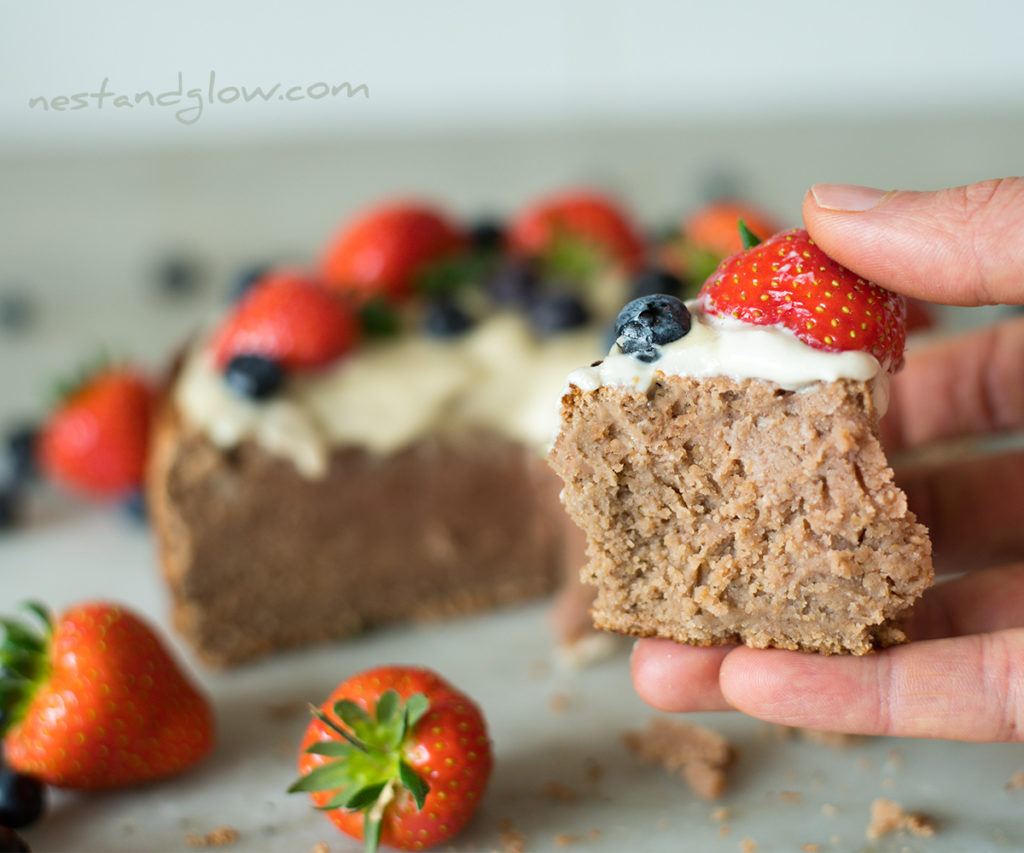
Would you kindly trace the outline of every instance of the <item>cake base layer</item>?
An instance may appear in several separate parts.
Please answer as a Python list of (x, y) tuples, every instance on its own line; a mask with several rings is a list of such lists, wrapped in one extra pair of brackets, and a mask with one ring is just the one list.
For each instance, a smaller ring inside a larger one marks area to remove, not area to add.
[(351, 447), (333, 452), (326, 477), (311, 480), (298, 473), (292, 464), (250, 443), (225, 451), (185, 425), (170, 405), (161, 414), (151, 455), (147, 491), (164, 573), (172, 595), (174, 624), (207, 664), (228, 666), (275, 651), (335, 639), (390, 622), (441, 617), (537, 597), (554, 590), (563, 579), (566, 551), (573, 551), (557, 496), (559, 483), (543, 463), (522, 446), (491, 435), (477, 435), (454, 441), (426, 440), (401, 453), (382, 458)]
[(906, 640), (899, 619), (933, 580), (928, 534), (908, 510), (905, 497), (895, 484), (876, 434), (876, 415), (867, 383), (841, 380), (793, 393), (767, 381), (662, 377), (645, 393), (622, 387), (602, 387), (586, 394), (573, 386), (563, 400), (563, 426), (549, 459), (566, 484), (561, 495), (570, 515), (587, 534), (589, 560), (581, 578), (598, 589), (592, 613), (598, 627), (638, 636), (660, 636), (695, 645), (741, 642), (753, 646), (858, 654)]

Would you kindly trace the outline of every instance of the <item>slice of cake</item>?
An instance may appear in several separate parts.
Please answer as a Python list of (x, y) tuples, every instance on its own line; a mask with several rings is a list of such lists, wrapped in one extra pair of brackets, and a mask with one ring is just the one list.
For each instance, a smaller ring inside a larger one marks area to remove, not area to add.
[[(568, 369), (599, 354), (641, 247), (625, 218), (591, 194), (548, 200), (511, 227), (508, 240), (521, 248), (513, 255), (502, 249), (501, 232), (484, 234), (486, 245), (472, 245), (469, 235), (428, 205), (403, 203), (380, 206), (347, 225), (329, 248), (319, 270), (269, 272), (212, 329), (187, 348), (165, 392), (150, 453), (148, 498), (177, 628), (206, 662), (223, 666), (397, 621), (446, 616), (550, 594), (583, 562), (582, 537), (557, 502), (559, 483), (542, 458), (558, 426), (554, 401)], [(618, 222), (606, 251), (576, 220), (590, 227), (599, 214)], [(579, 278), (549, 267), (548, 248), (586, 270)]]
[(902, 365), (903, 299), (859, 278), (824, 255), (803, 230), (794, 229), (724, 261), (691, 305), (663, 295), (634, 300), (619, 314), (616, 345), (603, 361), (571, 373), (562, 402), (562, 428), (548, 459), (564, 481), (562, 500), (587, 537), (589, 561), (581, 576), (598, 590), (592, 613), (597, 627), (638, 636), (657, 636), (697, 645), (741, 642), (753, 646), (858, 654), (906, 640), (899, 621), (933, 580), (928, 533), (915, 519), (894, 480), (877, 437), (877, 423), (887, 404), (888, 376)]

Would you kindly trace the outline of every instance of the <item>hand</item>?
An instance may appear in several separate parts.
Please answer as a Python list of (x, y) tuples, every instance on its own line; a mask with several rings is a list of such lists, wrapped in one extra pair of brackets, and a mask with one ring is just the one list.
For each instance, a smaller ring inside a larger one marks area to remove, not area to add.
[[(667, 712), (736, 709), (773, 723), (835, 731), (981, 741), (1024, 741), (1024, 563), (998, 565), (1024, 555), (1024, 451), (972, 459), (957, 454), (896, 470), (911, 507), (931, 530), (938, 568), (970, 569), (969, 573), (932, 587), (915, 606), (907, 632), (914, 642), (862, 657), (821, 655), (730, 646), (695, 649), (665, 640), (641, 640), (635, 648), (631, 665), (636, 690), (650, 704)], [(1024, 178), (1012, 178), (936, 192), (891, 192), (839, 185), (817, 185), (805, 197), (802, 214), (810, 234), (828, 254), (861, 275), (888, 288), (929, 301), (955, 305), (1024, 304)], [(889, 450), (914, 450), (939, 440), (987, 435), (1024, 426), (1024, 316), (908, 354), (906, 369), (894, 379), (891, 409), (880, 430)]]

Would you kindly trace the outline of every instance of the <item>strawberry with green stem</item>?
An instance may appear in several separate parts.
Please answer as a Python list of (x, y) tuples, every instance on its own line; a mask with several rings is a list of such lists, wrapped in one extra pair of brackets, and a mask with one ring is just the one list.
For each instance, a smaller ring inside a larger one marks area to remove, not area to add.
[(316, 806), (325, 811), (343, 832), (365, 840), (367, 851), (374, 851), (380, 843), (404, 849), (421, 849), (446, 841), (460, 830), (476, 810), (490, 774), (493, 759), (483, 716), (473, 701), (431, 671), (422, 668), (387, 666), (363, 672), (343, 682), (319, 708), (313, 708), (314, 716), (303, 739), (299, 759), (300, 778), (288, 790), (309, 792)]
[(40, 604), (25, 605), (41, 624), (41, 631), (17, 619), (0, 620), (4, 638), (0, 646), (0, 708), (3, 712), (4, 746), (7, 765), (51, 785), (87, 790), (128, 786), (175, 774), (200, 761), (212, 748), (214, 736), (213, 714), (205, 698), (178, 667), (155, 632), (143, 620), (120, 605), (104, 602), (86, 602), (71, 607), (55, 622)]

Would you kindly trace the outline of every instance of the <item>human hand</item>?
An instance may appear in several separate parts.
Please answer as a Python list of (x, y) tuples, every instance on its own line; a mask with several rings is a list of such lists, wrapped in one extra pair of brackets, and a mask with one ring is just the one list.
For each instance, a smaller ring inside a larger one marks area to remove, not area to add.
[[(1024, 562), (1001, 564), (1024, 557), (1024, 451), (971, 459), (959, 454), (897, 470), (897, 478), (918, 518), (931, 529), (937, 566), (971, 571), (934, 587), (915, 606), (906, 633), (915, 642), (858, 658), (728, 646), (695, 649), (665, 640), (641, 640), (631, 658), (634, 686), (648, 703), (664, 711), (739, 710), (772, 723), (834, 731), (981, 741), (1024, 741)], [(1024, 178), (1012, 178), (936, 192), (884, 192), (840, 185), (817, 185), (804, 197), (803, 216), (810, 235), (829, 255), (867, 279), (910, 296), (950, 305), (1024, 304)], [(894, 379), (890, 412), (882, 424), (882, 436), (889, 450), (914, 450), (938, 441), (1024, 428), (1024, 316), (908, 354), (906, 368)]]

